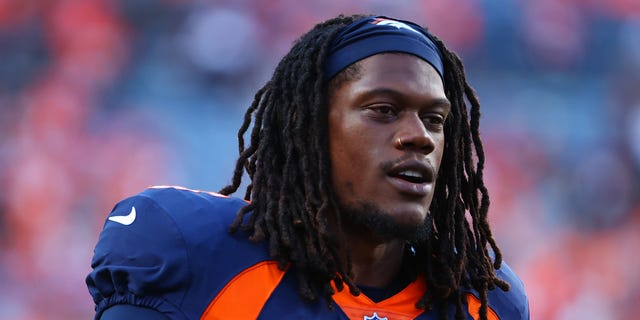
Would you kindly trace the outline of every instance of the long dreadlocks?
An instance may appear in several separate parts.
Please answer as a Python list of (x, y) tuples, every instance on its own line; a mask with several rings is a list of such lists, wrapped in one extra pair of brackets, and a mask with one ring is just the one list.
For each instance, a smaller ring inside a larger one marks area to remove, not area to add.
[[(328, 145), (327, 107), (329, 88), (353, 77), (355, 64), (343, 71), (329, 83), (323, 80), (325, 59), (332, 41), (343, 28), (363, 16), (340, 16), (319, 24), (295, 42), (289, 53), (280, 61), (271, 79), (257, 92), (238, 133), (239, 155), (231, 183), (219, 192), (226, 195), (236, 192), (246, 171), (251, 181), (246, 190), (245, 199), (252, 201), (240, 210), (230, 228), (231, 233), (240, 229), (248, 232), (250, 240), (257, 242), (267, 239), (271, 256), (278, 261), (281, 269), (296, 268), (301, 297), (314, 301), (320, 294), (330, 303), (333, 292), (332, 281), (339, 291), (346, 285), (352, 293), (357, 294), (359, 290), (353, 281), (350, 258), (343, 262), (339, 256), (340, 212), (332, 186)], [(431, 36), (441, 53), (445, 71), (444, 76), (445, 92), (453, 107), (445, 125), (445, 148), (430, 212), (434, 230), (429, 241), (414, 244), (418, 267), (426, 276), (430, 288), (415, 305), (420, 308), (440, 308), (443, 319), (447, 319), (446, 306), (452, 302), (457, 305), (456, 319), (463, 319), (463, 287), (472, 287), (481, 295), (480, 319), (487, 319), (487, 291), (497, 287), (508, 291), (509, 284), (495, 276), (494, 269), (501, 267), (502, 257), (487, 221), (489, 198), (483, 179), (484, 155), (479, 133), (480, 104), (474, 91), (467, 83), (462, 62), (436, 36)], [(330, 214), (337, 218), (337, 231), (327, 227)], [(244, 136), (252, 125), (249, 147), (245, 146)], [(492, 260), (487, 243), (495, 255)], [(465, 96), (470, 105), (468, 112)]]

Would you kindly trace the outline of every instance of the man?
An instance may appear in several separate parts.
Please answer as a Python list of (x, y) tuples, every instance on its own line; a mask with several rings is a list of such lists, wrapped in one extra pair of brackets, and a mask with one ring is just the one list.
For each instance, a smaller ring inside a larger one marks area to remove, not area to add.
[[(461, 61), (439, 40), (415, 23), (382, 17), (343, 16), (321, 23), (301, 37), (278, 65), (271, 80), (258, 91), (238, 134), (240, 154), (231, 184), (217, 194), (172, 187), (154, 187), (119, 203), (110, 214), (98, 243), (87, 283), (96, 304), (96, 319), (484, 319), (529, 319), (528, 306), (521, 281), (503, 262), (487, 221), (489, 199), (483, 180), (484, 155), (478, 131), (479, 104), (473, 90), (466, 82)], [(227, 197), (238, 189), (244, 172), (251, 178), (244, 200)], [(243, 137), (252, 124), (251, 141), (247, 148)]]

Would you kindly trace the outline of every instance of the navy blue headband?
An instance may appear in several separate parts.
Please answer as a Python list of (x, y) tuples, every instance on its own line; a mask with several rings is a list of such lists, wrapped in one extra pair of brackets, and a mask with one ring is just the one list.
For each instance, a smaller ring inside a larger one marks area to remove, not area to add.
[(373, 55), (386, 52), (398, 52), (411, 54), (421, 58), (433, 66), (443, 79), (443, 65), (441, 55), (435, 44), (423, 28), (413, 22), (393, 19), (382, 16), (371, 16), (356, 21), (346, 27), (333, 41), (324, 68), (324, 79), (329, 80), (348, 66), (358, 61)]

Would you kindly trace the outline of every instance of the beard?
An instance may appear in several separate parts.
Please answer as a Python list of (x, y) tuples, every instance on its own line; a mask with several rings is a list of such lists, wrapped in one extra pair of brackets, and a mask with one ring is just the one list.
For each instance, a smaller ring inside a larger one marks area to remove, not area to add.
[(400, 222), (389, 213), (372, 203), (367, 202), (363, 202), (344, 207), (341, 211), (343, 227), (351, 232), (363, 233), (368, 234), (372, 237), (383, 241), (398, 240), (403, 240), (412, 243), (418, 243), (427, 241), (431, 234), (433, 222), (431, 214), (427, 214), (426, 219), (420, 223)]

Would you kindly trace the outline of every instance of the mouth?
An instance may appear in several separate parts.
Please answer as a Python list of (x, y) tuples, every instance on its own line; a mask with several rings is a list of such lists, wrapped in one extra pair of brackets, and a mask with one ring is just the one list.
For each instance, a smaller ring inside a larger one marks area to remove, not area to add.
[(394, 165), (388, 170), (387, 175), (393, 186), (401, 193), (413, 196), (418, 196), (422, 197), (428, 195), (433, 183), (435, 180), (435, 173), (433, 167), (427, 163), (413, 159), (402, 161)]

